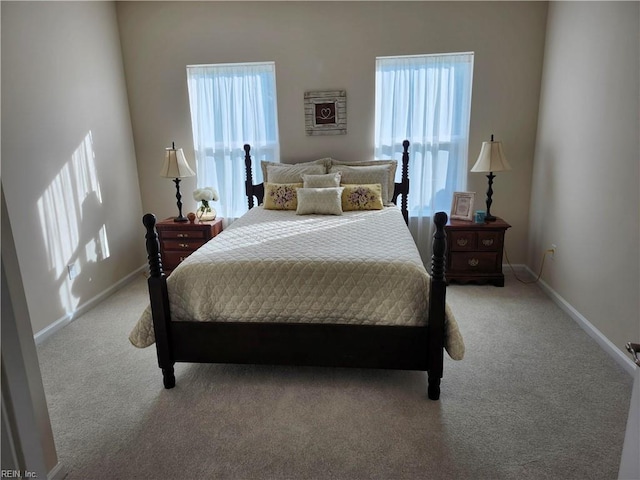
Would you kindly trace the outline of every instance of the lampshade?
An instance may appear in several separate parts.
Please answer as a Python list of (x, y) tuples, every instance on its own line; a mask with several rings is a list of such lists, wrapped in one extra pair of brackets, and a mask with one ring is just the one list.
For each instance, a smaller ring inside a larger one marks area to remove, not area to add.
[(511, 167), (505, 157), (502, 146), (502, 142), (494, 141), (492, 135), (492, 140), (488, 142), (483, 142), (481, 151), (475, 164), (470, 171), (473, 172), (494, 172), (511, 170)]
[(165, 161), (160, 174), (164, 177), (171, 178), (181, 178), (195, 176), (195, 172), (189, 166), (183, 152), (182, 148), (177, 149), (173, 148), (166, 148)]

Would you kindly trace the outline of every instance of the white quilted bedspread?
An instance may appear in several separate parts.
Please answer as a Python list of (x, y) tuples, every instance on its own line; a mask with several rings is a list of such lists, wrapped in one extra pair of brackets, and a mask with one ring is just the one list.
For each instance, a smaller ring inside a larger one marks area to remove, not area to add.
[[(413, 240), (398, 209), (393, 207), (377, 211), (344, 212), (343, 216), (297, 215), (292, 211), (267, 210), (257, 206), (232, 224), (220, 234), (192, 254), (175, 269), (167, 280), (172, 320), (263, 322), (330, 323), (384, 325), (425, 325), (427, 320), (429, 279)], [(129, 336), (133, 345), (142, 348), (155, 342), (150, 311), (148, 307)], [(447, 306), (447, 338), (459, 342), (456, 354), (447, 349), (452, 357), (462, 357), (464, 348), (455, 320)]]

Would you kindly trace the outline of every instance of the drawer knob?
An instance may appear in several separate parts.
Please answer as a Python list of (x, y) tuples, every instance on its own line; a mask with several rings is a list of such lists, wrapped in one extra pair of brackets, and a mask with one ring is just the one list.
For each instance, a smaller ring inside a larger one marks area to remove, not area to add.
[(488, 247), (493, 245), (494, 241), (493, 239), (486, 239), (482, 240), (482, 242), (483, 245)]
[(189, 246), (189, 244), (185, 243), (179, 243), (179, 247), (184, 248), (188, 248)]
[(475, 258), (472, 258), (468, 260), (468, 264), (472, 267), (474, 267), (478, 266), (479, 262), (479, 260)]
[(178, 233), (177, 236), (179, 238), (185, 238), (189, 237), (189, 234), (187, 233)]
[(187, 257), (180, 257), (180, 262), (184, 261)]
[(460, 238), (456, 240), (458, 241), (457, 242), (458, 246), (462, 246), (460, 247), (467, 245), (468, 241), (468, 239), (464, 238)]

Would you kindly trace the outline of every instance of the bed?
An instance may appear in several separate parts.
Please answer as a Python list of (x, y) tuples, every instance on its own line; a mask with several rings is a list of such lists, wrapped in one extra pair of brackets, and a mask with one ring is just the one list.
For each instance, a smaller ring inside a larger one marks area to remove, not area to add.
[[(184, 260), (167, 279), (163, 271), (154, 214), (144, 215), (149, 269), (148, 281), (150, 304), (129, 337), (134, 346), (143, 348), (155, 343), (165, 388), (175, 387), (174, 363), (179, 362), (225, 363), (400, 369), (428, 371), (428, 398), (439, 400), (445, 347), (451, 358), (461, 359), (465, 349), (454, 317), (446, 303), (445, 262), (445, 212), (436, 213), (431, 274), (427, 274), (407, 226), (409, 141), (405, 141), (401, 164), (402, 180), (396, 184), (394, 175), (372, 186), (376, 201), (384, 199), (382, 208), (347, 209), (344, 198), (349, 184), (328, 188), (306, 188), (308, 182), (326, 181), (326, 177), (354, 179), (365, 170), (378, 176), (382, 165), (393, 165), (397, 162), (350, 164), (324, 159), (295, 167), (261, 162), (267, 181), (254, 186), (250, 146), (245, 144), (246, 190), (249, 212)], [(273, 182), (290, 174), (302, 177), (295, 210), (271, 205), (274, 189), (287, 184)], [(301, 211), (303, 205), (323, 205), (307, 202), (305, 195), (341, 195), (343, 212)], [(303, 165), (322, 165), (322, 171)], [(300, 175), (296, 168), (313, 173)], [(395, 206), (400, 196), (400, 209)]]

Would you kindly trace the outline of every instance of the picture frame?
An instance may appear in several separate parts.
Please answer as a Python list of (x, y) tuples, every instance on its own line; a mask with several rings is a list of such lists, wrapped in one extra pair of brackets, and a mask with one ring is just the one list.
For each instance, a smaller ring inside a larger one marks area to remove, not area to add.
[(304, 93), (305, 130), (307, 135), (341, 135), (347, 133), (346, 100), (346, 90), (334, 90), (332, 91), (309, 91)]
[(472, 222), (474, 215), (475, 192), (454, 192), (450, 216), (451, 220), (460, 220)]

